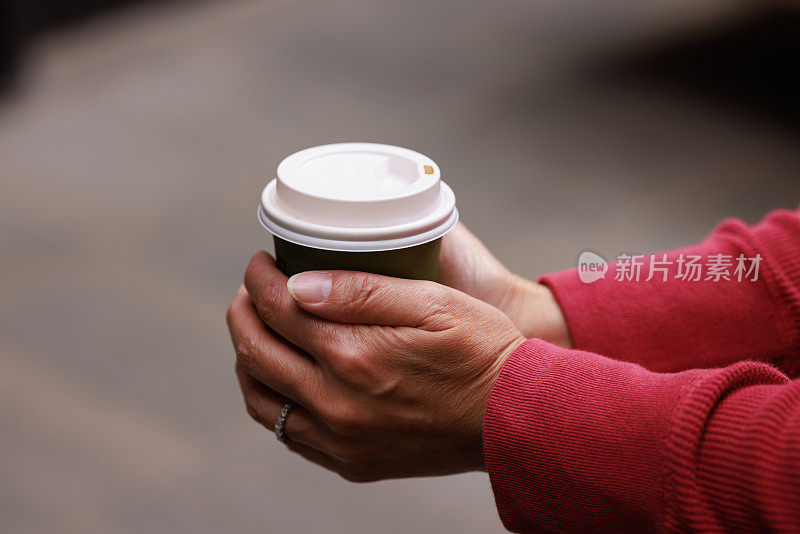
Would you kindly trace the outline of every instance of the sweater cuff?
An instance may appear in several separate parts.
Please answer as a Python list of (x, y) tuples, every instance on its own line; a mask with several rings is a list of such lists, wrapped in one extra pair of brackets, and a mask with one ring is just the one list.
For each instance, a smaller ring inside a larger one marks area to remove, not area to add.
[(536, 530), (585, 531), (601, 524), (609, 530), (649, 531), (663, 516), (662, 449), (672, 410), (684, 384), (690, 384), (696, 371), (672, 375), (652, 373), (637, 365), (611, 360), (595, 354), (561, 348), (532, 338), (522, 344), (506, 361), (492, 391), (484, 420), (484, 454), (499, 514), (506, 528), (515, 532)]

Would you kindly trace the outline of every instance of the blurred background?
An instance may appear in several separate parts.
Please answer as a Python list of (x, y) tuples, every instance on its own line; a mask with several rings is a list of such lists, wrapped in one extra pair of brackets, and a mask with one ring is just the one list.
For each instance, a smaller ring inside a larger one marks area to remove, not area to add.
[(790, 3), (707, 0), (495, 0), (491, 1), (259, 0), (129, 2), (0, 0), (0, 492), (3, 532), (270, 532), (502, 532), (486, 474), (353, 485), (286, 452), (271, 434), (248, 419), (236, 384), (224, 313), (253, 251), (272, 245), (254, 217), (259, 194), (283, 156), (311, 145), (347, 141), (385, 142), (419, 150), (435, 159), (454, 190), (464, 222), (513, 270), (529, 277), (572, 266), (581, 250), (592, 249), (612, 259), (621, 252), (649, 252), (699, 241), (722, 218), (735, 215), (753, 223), (776, 207), (796, 207), (800, 198), (800, 61), (800, 10)]

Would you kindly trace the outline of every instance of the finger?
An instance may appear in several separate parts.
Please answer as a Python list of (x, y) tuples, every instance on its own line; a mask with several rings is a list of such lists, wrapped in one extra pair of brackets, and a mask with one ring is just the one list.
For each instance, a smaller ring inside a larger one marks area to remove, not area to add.
[(303, 354), (290, 344), (276, 335), (261, 321), (246, 291), (241, 287), (229, 308), (227, 318), (231, 337), (237, 356), (237, 360), (250, 374), (277, 392), (306, 406), (315, 406), (315, 399), (309, 398), (308, 393), (322, 391), (318, 370), (314, 361)]
[(476, 241), (480, 241), (467, 228), (460, 220), (441, 240), (440, 259), (444, 259), (455, 254), (460, 250), (462, 246), (473, 247)]
[(336, 341), (340, 341), (348, 333), (341, 326), (308, 314), (296, 305), (286, 288), (287, 278), (275, 265), (274, 260), (264, 252), (260, 251), (254, 255), (246, 271), (245, 286), (262, 320), (281, 336), (293, 344), (305, 350), (315, 358), (323, 360), (331, 353), (331, 347)]
[(308, 271), (293, 276), (288, 282), (289, 292), (300, 307), (313, 314), (336, 322), (416, 327), (424, 327), (439, 316), (450, 305), (456, 291), (432, 282), (395, 278), (367, 273), (350, 271)]
[[(274, 432), (276, 422), (282, 408), (288, 402), (287, 398), (273, 391), (251, 376), (243, 366), (237, 363), (236, 372), (243, 395), (248, 413), (251, 417), (269, 430)], [(286, 419), (285, 433), (291, 441), (297, 441), (323, 451), (330, 447), (335, 442), (336, 437), (326, 425), (313, 417), (303, 406), (297, 404)]]
[(448, 286), (459, 288), (463, 283), (471, 278), (476, 278), (480, 279), (482, 275), (487, 274), (493, 270), (506, 270), (503, 266), (486, 247), (462, 222), (458, 222), (455, 227), (442, 238), (440, 254), (439, 268), (437, 282)]
[(464, 278), (465, 274), (474, 270), (471, 260), (470, 253), (475, 245), (473, 240), (477, 240), (460, 220), (452, 230), (443, 237), (441, 242), (438, 274), (437, 281), (442, 284), (452, 287), (458, 287)]
[(442, 239), (440, 251), (440, 260), (446, 260), (452, 257), (459, 257), (463, 256), (468, 252), (478, 251), (482, 255), (492, 255), (479, 238), (473, 234), (460, 220)]

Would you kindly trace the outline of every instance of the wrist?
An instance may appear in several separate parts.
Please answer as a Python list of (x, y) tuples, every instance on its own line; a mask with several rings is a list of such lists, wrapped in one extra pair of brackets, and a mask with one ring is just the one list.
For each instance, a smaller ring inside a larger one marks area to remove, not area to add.
[(545, 285), (512, 274), (508, 284), (508, 288), (501, 308), (512, 320), (517, 327), (526, 338), (539, 338), (553, 344), (568, 348), (573, 347), (568, 327), (562, 311), (551, 290)]

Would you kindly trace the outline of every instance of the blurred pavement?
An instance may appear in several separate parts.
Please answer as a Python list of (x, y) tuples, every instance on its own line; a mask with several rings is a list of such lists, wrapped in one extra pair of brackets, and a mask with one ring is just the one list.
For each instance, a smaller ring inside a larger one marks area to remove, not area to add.
[(253, 251), (272, 246), (254, 217), (260, 191), (283, 156), (307, 146), (340, 141), (375, 141), (416, 148), (436, 160), (456, 194), (463, 219), (511, 269), (530, 277), (571, 266), (587, 247), (613, 259), (620, 252), (647, 252), (696, 242), (726, 215), (754, 222), (773, 207), (796, 207), (800, 198), (800, 156), (797, 123), (764, 110), (758, 102), (720, 99), (690, 80), (663, 80), (660, 50), (678, 51), (680, 62), (698, 52), (695, 35), (723, 34), (754, 17), (723, 1), (483, 2), (265, 1), (229, 0), (136, 5), (42, 37), (31, 53), (18, 91), (0, 101), (0, 508), (4, 532), (216, 532), (301, 533), (502, 532), (486, 474), (353, 485), (286, 452), (273, 436), (247, 418), (236, 384), (224, 313)]

